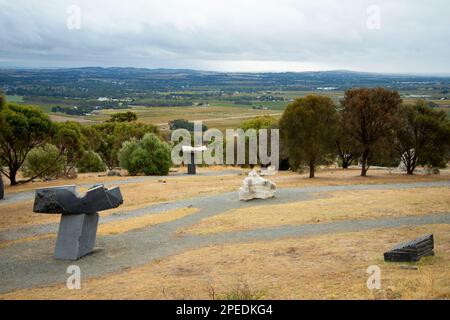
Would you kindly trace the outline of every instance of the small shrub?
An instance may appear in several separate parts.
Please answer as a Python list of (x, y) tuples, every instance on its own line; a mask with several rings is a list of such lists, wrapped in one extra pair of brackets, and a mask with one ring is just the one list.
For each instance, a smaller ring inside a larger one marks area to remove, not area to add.
[(142, 173), (146, 175), (167, 175), (171, 166), (171, 151), (169, 145), (161, 140), (154, 133), (148, 133), (140, 140), (132, 140), (124, 142), (119, 152), (118, 157), (120, 166), (128, 170), (130, 175), (136, 175)]
[(254, 290), (250, 287), (248, 283), (240, 283), (231, 288), (230, 290), (222, 294), (217, 293), (215, 289), (211, 284), (207, 287), (209, 298), (212, 300), (259, 300), (263, 298), (266, 293), (264, 290)]
[(60, 156), (60, 153), (57, 147), (51, 144), (46, 144), (46, 145), (32, 149), (28, 154), (24, 163), (22, 167), (23, 175), (27, 178), (31, 178), (36, 176), (42, 179), (48, 179), (55, 178), (63, 174), (65, 168), (66, 162), (64, 157)]
[(106, 165), (98, 154), (92, 151), (88, 151), (83, 154), (83, 155), (77, 164), (78, 172), (82, 173), (91, 172), (102, 172), (106, 170)]

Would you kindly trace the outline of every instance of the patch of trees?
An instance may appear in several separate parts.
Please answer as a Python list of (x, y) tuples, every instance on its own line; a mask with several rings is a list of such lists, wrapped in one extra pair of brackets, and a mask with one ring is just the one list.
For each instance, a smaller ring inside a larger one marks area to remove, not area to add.
[(310, 95), (303, 98), (298, 99), (287, 107), (280, 121), (281, 138), (287, 151), (290, 161), (291, 167), (295, 170), (305, 164), (309, 167), (309, 177), (312, 179), (315, 175), (316, 164), (325, 162), (334, 151), (335, 146), (334, 141), (338, 125), (338, 117), (335, 106), (332, 100), (328, 97)]
[[(136, 118), (132, 113), (125, 113), (111, 116), (114, 121), (88, 126), (83, 126), (76, 122), (52, 122), (49, 117), (36, 107), (5, 103), (3, 97), (0, 112), (0, 170), (10, 181), (11, 185), (28, 182), (38, 178), (46, 180), (61, 177), (75, 177), (77, 172), (99, 172), (119, 166), (118, 154), (124, 142), (141, 140), (146, 134), (152, 134), (154, 139), (158, 139), (163, 143), (156, 126), (130, 121)], [(166, 164), (161, 168), (157, 167), (162, 164), (156, 161), (157, 171), (152, 163), (152, 170), (143, 170), (142, 173), (155, 172), (161, 173), (166, 171)], [(19, 170), (23, 173), (24, 180), (18, 181), (17, 177)], [(147, 153), (146, 156), (151, 155), (159, 156), (160, 153)]]
[(106, 121), (108, 122), (132, 122), (137, 120), (137, 114), (133, 112), (129, 111), (126, 112), (116, 113), (112, 115), (111, 116), (109, 120)]
[(70, 106), (55, 106), (51, 108), (51, 111), (55, 113), (64, 113), (69, 115), (73, 115), (82, 116), (91, 113), (96, 110), (109, 109), (124, 109), (128, 108), (128, 105), (124, 105), (120, 102), (96, 102), (95, 105)]
[(137, 102), (129, 104), (131, 106), (136, 106), (155, 107), (175, 107), (188, 106), (192, 106), (193, 102), (190, 100), (153, 100), (151, 101)]
[(146, 175), (167, 175), (172, 164), (171, 155), (171, 149), (169, 145), (153, 133), (146, 133), (143, 138), (139, 140), (135, 139), (130, 140), (123, 143), (122, 147), (119, 151), (118, 156), (121, 167), (127, 169), (130, 175), (136, 175), (142, 173)]
[(282, 151), (288, 155), (291, 168), (296, 169), (307, 165), (310, 170), (310, 177), (314, 177), (314, 169), (316, 165), (330, 163), (338, 156), (344, 169), (348, 167), (357, 160), (361, 166), (361, 176), (366, 176), (370, 165), (397, 166), (401, 160), (409, 174), (413, 174), (415, 168), (419, 165), (433, 167), (445, 167), (450, 157), (450, 122), (444, 112), (434, 110), (424, 101), (419, 101), (412, 105), (403, 105), (398, 92), (381, 88), (349, 89), (338, 107), (327, 97), (312, 95), (297, 99), (287, 107), (280, 121), (280, 128)]
[[(193, 132), (195, 127), (195, 124), (186, 120), (182, 119), (177, 119), (169, 122), (169, 126), (170, 130), (185, 129), (191, 132)], [(208, 128), (206, 125), (202, 124), (202, 130), (203, 132), (209, 129)]]

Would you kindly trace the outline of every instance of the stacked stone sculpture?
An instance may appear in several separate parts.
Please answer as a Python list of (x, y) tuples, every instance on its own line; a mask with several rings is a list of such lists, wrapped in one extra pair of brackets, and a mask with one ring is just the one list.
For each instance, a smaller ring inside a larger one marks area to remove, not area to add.
[(434, 238), (432, 234), (430, 234), (411, 241), (397, 245), (389, 251), (384, 253), (384, 260), (388, 262), (415, 262), (419, 261), (421, 257), (434, 255)]
[(38, 213), (61, 214), (61, 218), (55, 250), (55, 258), (63, 260), (76, 260), (92, 252), (94, 248), (99, 217), (98, 212), (118, 207), (124, 202), (118, 186), (109, 190), (100, 185), (95, 186), (88, 190), (86, 194), (82, 197), (78, 196), (76, 192), (76, 186), (70, 186), (54, 187), (37, 189), (35, 193), (35, 198), (33, 211)]
[(239, 200), (246, 201), (254, 199), (265, 199), (274, 197), (276, 189), (276, 184), (269, 180), (265, 179), (258, 175), (255, 171), (251, 171), (248, 176), (244, 179), (242, 187), (239, 190)]

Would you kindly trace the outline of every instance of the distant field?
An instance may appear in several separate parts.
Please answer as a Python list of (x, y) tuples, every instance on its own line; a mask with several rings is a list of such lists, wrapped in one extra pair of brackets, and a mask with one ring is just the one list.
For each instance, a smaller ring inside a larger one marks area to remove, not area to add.
[(7, 95), (6, 97), (7, 101), (11, 102), (22, 103), (24, 101), (22, 96), (16, 95)]
[[(130, 109), (105, 109), (88, 116), (75, 116), (51, 112), (52, 107), (57, 106), (70, 107), (84, 105), (92, 105), (98, 103), (96, 99), (43, 97), (36, 96), (28, 97), (13, 95), (7, 96), (8, 101), (39, 106), (43, 112), (50, 114), (53, 120), (58, 121), (74, 120), (81, 123), (102, 122), (108, 119), (114, 113), (130, 110), (137, 113), (139, 121), (157, 125), (164, 129), (168, 127), (168, 122), (177, 119), (185, 119), (190, 121), (201, 120), (209, 127), (223, 130), (227, 128), (237, 128), (244, 120), (263, 115), (270, 115), (279, 118), (291, 99), (302, 97), (311, 94), (320, 94), (330, 97), (337, 105), (344, 96), (344, 92), (336, 90), (298, 91), (274, 91), (242, 92), (237, 92), (226, 100), (214, 96), (203, 99), (194, 99), (192, 103), (205, 102), (209, 103), (209, 107), (192, 106), (156, 107), (135, 106)], [(450, 118), (450, 100), (429, 100), (439, 105), (438, 110), (443, 110)], [(261, 96), (274, 96), (274, 101), (261, 101)], [(404, 103), (413, 104), (417, 99), (408, 97), (404, 99)], [(187, 94), (195, 92), (174, 92), (170, 94)], [(267, 110), (252, 109), (255, 107), (267, 108)], [(412, 92), (401, 92), (403, 96)], [(250, 99), (246, 103), (245, 98)]]
[[(281, 115), (281, 111), (275, 110), (255, 110), (250, 107), (244, 108), (245, 107), (227, 106), (216, 104), (209, 107), (135, 107), (130, 109), (137, 114), (139, 121), (146, 123), (154, 124), (163, 127), (167, 127), (168, 122), (175, 119), (185, 119), (190, 121), (201, 120), (208, 126), (220, 129), (230, 128), (234, 128), (247, 119), (263, 115), (272, 115), (277, 116)], [(110, 110), (103, 110), (96, 114), (84, 118), (94, 121), (104, 121), (108, 119), (111, 114), (118, 112), (118, 110), (108, 109)]]

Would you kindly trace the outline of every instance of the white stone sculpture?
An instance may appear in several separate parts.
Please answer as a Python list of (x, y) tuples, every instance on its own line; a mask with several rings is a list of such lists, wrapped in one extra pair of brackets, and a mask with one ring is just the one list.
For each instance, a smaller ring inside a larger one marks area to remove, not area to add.
[(274, 175), (278, 172), (277, 171), (275, 166), (270, 166), (266, 168), (262, 168), (260, 171), (260, 176), (265, 176)]
[(242, 187), (239, 190), (239, 200), (246, 201), (254, 199), (265, 199), (274, 197), (276, 189), (276, 184), (269, 180), (263, 178), (258, 175), (255, 171), (251, 171), (248, 176), (244, 179)]

